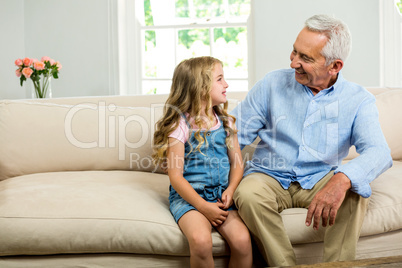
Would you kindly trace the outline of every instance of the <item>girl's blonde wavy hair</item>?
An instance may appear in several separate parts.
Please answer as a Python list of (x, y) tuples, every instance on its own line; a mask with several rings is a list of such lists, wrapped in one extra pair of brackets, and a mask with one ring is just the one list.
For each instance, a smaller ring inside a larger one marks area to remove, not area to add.
[[(194, 135), (198, 142), (196, 150), (200, 151), (201, 146), (206, 142), (205, 133), (201, 136), (202, 121), (202, 104), (206, 103), (204, 114), (207, 114), (212, 105), (210, 94), (213, 80), (212, 73), (216, 64), (223, 64), (220, 60), (207, 56), (188, 59), (181, 62), (175, 69), (169, 96), (165, 104), (162, 118), (156, 124), (156, 130), (154, 134), (153, 145), (153, 153), (152, 157), (156, 165), (157, 164), (165, 165), (167, 155), (169, 135), (178, 127), (181, 118), (185, 113), (189, 113), (189, 117), (194, 118), (194, 122), (198, 129)], [(222, 120), (224, 129), (227, 131), (226, 144), (229, 149), (233, 148), (231, 141), (235, 131), (229, 125), (229, 118), (231, 118), (234, 124), (235, 118), (227, 113), (228, 102), (224, 104), (212, 107), (214, 111)], [(213, 119), (213, 115), (209, 115), (211, 122)]]

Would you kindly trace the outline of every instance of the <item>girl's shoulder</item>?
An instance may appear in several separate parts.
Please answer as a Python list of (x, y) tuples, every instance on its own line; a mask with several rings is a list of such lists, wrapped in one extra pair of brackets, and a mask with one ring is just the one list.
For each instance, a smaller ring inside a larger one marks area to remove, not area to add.
[[(168, 137), (174, 138), (178, 140), (183, 143), (186, 143), (189, 138), (190, 128), (189, 130), (189, 125), (192, 121), (188, 114), (186, 114), (186, 119), (183, 115), (180, 119), (176, 128)], [(217, 121), (217, 124), (210, 129), (210, 131), (218, 130), (221, 126), (221, 121), (219, 120), (219, 116), (216, 114), (214, 114)], [(233, 129), (237, 128), (236, 127), (234, 123), (233, 118), (229, 117), (228, 117), (229, 127)], [(205, 130), (207, 129), (203, 129), (201, 130)]]
[(235, 119), (233, 117), (229, 116), (226, 117), (228, 121), (228, 126), (234, 130), (236, 129), (236, 126), (234, 122)]
[(189, 134), (189, 130), (188, 125), (184, 117), (180, 117), (180, 119), (176, 128), (168, 137), (174, 138), (178, 140), (183, 143), (187, 143), (186, 142), (188, 139)]

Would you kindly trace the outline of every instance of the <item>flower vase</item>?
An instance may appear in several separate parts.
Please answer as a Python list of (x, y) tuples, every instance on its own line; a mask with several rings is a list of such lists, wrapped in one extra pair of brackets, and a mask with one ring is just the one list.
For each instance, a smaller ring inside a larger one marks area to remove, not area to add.
[(49, 75), (39, 75), (41, 76), (37, 76), (35, 80), (31, 78), (32, 79), (31, 90), (32, 94), (32, 98), (52, 98), (51, 81), (51, 76)]

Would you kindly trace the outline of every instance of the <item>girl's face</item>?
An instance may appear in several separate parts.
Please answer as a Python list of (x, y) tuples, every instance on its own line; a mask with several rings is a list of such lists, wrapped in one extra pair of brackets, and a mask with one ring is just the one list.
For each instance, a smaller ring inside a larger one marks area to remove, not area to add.
[(227, 101), (226, 94), (226, 90), (228, 87), (228, 85), (225, 80), (224, 77), (223, 69), (221, 64), (217, 63), (212, 71), (212, 77), (213, 81), (212, 82), (212, 86), (210, 94), (211, 96), (212, 106), (215, 106), (226, 102)]

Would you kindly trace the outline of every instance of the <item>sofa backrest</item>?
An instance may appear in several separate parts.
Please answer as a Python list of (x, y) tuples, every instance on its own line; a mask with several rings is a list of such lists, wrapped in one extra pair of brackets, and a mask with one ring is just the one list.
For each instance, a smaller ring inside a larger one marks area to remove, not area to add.
[(149, 107), (121, 107), (104, 101), (94, 102), (83, 102), (76, 105), (57, 104), (46, 102), (20, 101), (2, 101), (0, 105), (0, 153), (0, 181), (15, 176), (35, 173), (46, 172), (87, 170), (119, 170), (160, 171), (152, 164), (151, 155), (151, 133), (153, 129), (155, 114)]
[[(155, 124), (160, 117), (167, 95), (143, 95), (139, 96), (114, 96), (33, 100), (0, 101), (0, 158), (0, 180), (21, 175), (44, 172), (87, 170), (135, 170), (148, 172), (153, 171), (162, 172), (152, 164), (151, 156), (152, 152), (151, 143)], [(402, 110), (398, 107), (402, 101), (402, 89), (386, 89), (378, 88), (371, 91), (376, 95), (380, 116), (381, 125), (392, 152), (393, 159), (402, 160)], [(229, 100), (229, 110), (233, 109), (248, 92), (230, 92), (228, 96)], [(247, 146), (243, 151), (249, 159), (256, 146)], [(355, 157), (356, 153), (351, 149), (348, 159)]]
[(376, 95), (376, 102), (379, 112), (379, 118), (382, 130), (389, 146), (391, 150), (391, 155), (394, 160), (402, 161), (402, 157), (402, 95), (402, 89), (395, 89)]

